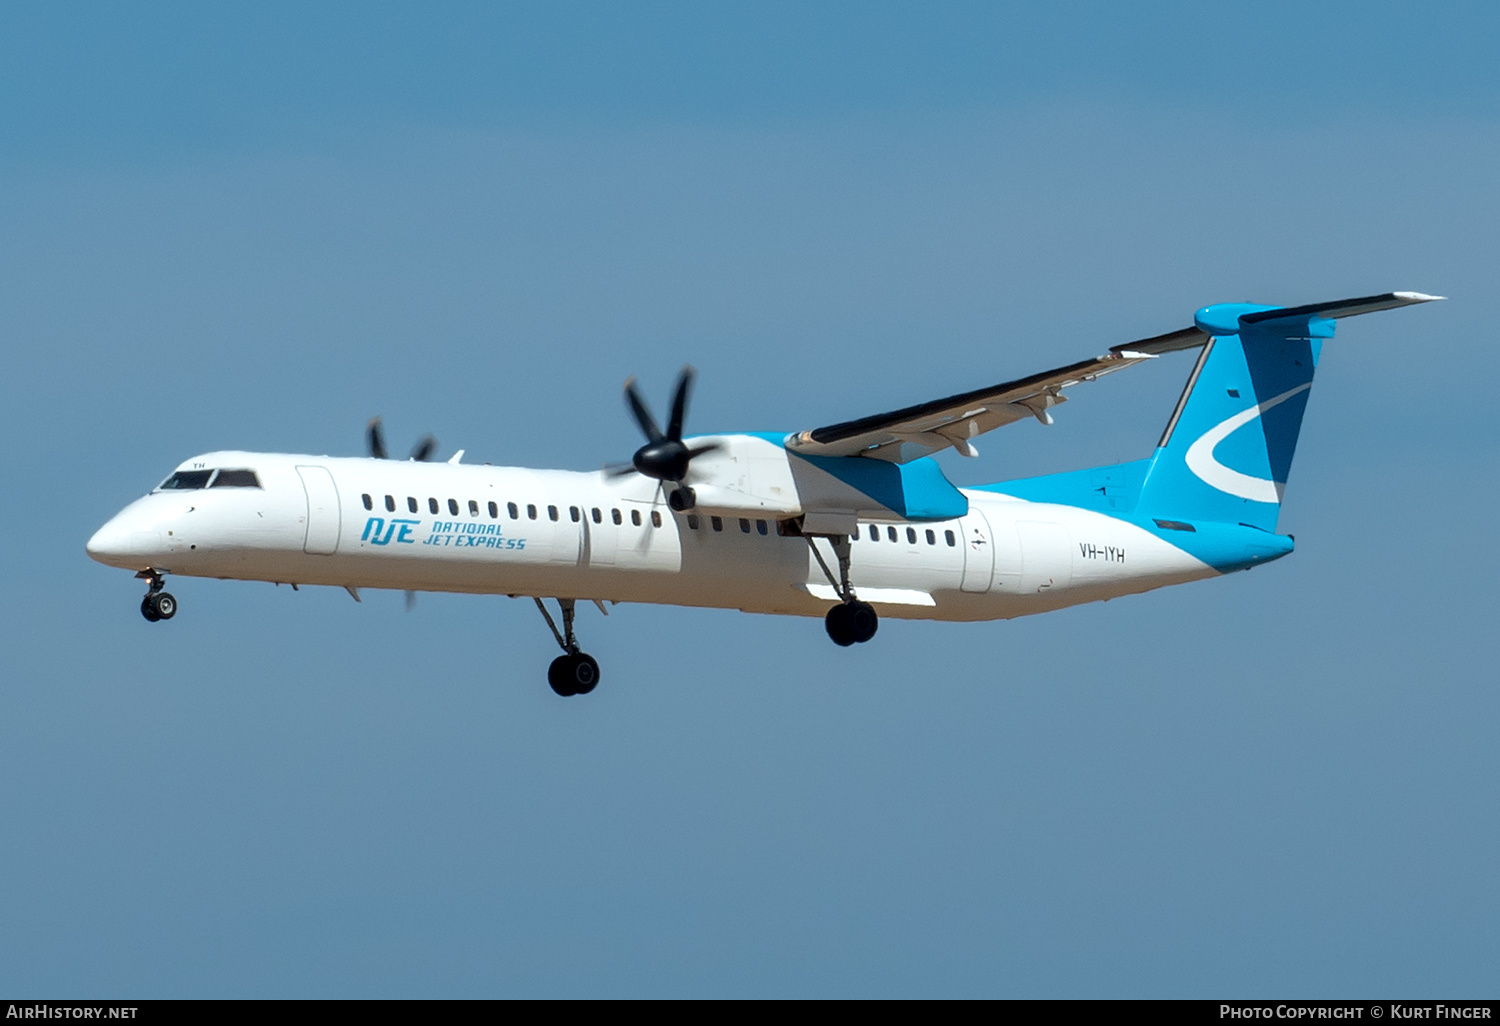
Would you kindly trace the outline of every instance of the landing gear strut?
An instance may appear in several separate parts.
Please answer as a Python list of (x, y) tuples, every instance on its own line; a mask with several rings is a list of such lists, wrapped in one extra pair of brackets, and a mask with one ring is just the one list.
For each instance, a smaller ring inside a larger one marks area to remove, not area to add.
[(557, 599), (565, 625), (561, 632), (540, 598), (534, 598), (535, 602), (564, 653), (552, 662), (548, 670), (548, 682), (554, 692), (563, 697), (587, 694), (593, 691), (598, 682), (600, 674), (598, 663), (588, 654), (581, 652), (574, 633), (575, 599)]
[(878, 631), (878, 615), (870, 604), (857, 599), (849, 578), (851, 557), (849, 536), (841, 534), (828, 539), (838, 561), (839, 573), (836, 579), (818, 549), (812, 536), (807, 538), (811, 551), (841, 600), (841, 604), (833, 607), (825, 616), (825, 627), (830, 638), (841, 647), (869, 641)]
[(162, 573), (151, 567), (138, 573), (135, 577), (148, 580), (148, 591), (141, 604), (141, 612), (146, 621), (153, 622), (172, 619), (177, 610), (177, 602), (171, 594), (164, 591), (164, 579)]

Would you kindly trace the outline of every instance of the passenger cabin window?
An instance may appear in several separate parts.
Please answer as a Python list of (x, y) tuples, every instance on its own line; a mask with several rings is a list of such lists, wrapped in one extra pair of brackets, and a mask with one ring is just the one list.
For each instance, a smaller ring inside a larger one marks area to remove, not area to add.
[(747, 534), (751, 531), (750, 521), (746, 518), (739, 518), (739, 525), (742, 532)]
[(662, 525), (662, 520), (660, 512), (654, 509), (650, 514), (652, 526), (659, 529)]
[(612, 508), (611, 512), (612, 520), (615, 525), (622, 525), (622, 512), (617, 508)]
[(477, 500), (471, 500), (468, 501), (469, 512), (471, 516), (476, 517), (480, 516), (480, 509)]
[(695, 514), (689, 514), (687, 517), (687, 524), (690, 530), (698, 530), (700, 525), (699, 517)]
[(519, 518), (519, 510), (517, 504), (513, 502), (509, 502), (507, 505), (507, 511), (510, 518), (514, 520)]
[(909, 544), (915, 545), (917, 542), (917, 537), (915, 529), (908, 527), (906, 530), (907, 539)]
[(261, 486), (257, 476), (254, 471), (246, 469), (220, 469), (209, 486), (214, 488), (223, 487), (239, 487), (260, 488)]
[(192, 471), (177, 471), (159, 486), (162, 490), (188, 490), (205, 488), (213, 470), (194, 470)]
[(419, 505), (418, 500), (414, 497), (408, 496), (407, 499), (408, 511), (414, 514), (419, 512)]
[(595, 507), (591, 510), (593, 522), (597, 524), (602, 523), (602, 513), (599, 507)]
[(868, 526), (869, 539), (875, 542), (879, 542), (879, 532), (877, 527), (873, 524)]
[(763, 519), (758, 519), (756, 522), (756, 527), (759, 534), (765, 537), (768, 533), (768, 523)]
[(638, 527), (642, 525), (642, 518), (638, 509), (631, 509), (631, 520), (633, 525)]
[(434, 515), (439, 514), (439, 503), (437, 499), (430, 497), (428, 501), (429, 509), (430, 513)]
[(499, 514), (497, 502), (493, 501), (488, 501), (488, 512), (491, 519), (498, 519)]
[(576, 523), (580, 521), (581, 517), (581, 512), (578, 506), (570, 506), (569, 508), (571, 520)]
[(373, 503), (370, 494), (366, 493), (362, 495), (363, 506), (367, 510), (373, 510)]
[(710, 519), (712, 528), (716, 532), (722, 532), (723, 528), (723, 522), (721, 517), (712, 515)]
[(386, 508), (388, 512), (394, 512), (396, 508), (394, 497), (391, 495), (387, 494), (384, 498)]
[(528, 519), (535, 520), (538, 518), (537, 507), (533, 504), (527, 504), (527, 513)]
[(925, 531), (926, 541), (929, 546), (935, 545), (936, 543), (935, 533), (932, 529), (928, 529)]
[(952, 530), (945, 530), (944, 534), (947, 545), (950, 547), (956, 546), (956, 541), (954, 533)]
[(887, 536), (889, 541), (894, 543), (898, 540), (897, 531), (893, 526), (887, 526)]
[(447, 499), (450, 515), (455, 516), (459, 515), (459, 506), (457, 500), (452, 498)]
[(559, 520), (559, 511), (557, 506), (553, 505), (547, 507), (549, 519), (554, 522)]

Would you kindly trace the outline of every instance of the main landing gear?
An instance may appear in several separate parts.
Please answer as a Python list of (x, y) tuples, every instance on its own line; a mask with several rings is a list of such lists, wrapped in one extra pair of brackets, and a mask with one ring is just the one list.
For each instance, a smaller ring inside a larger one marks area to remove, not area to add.
[(878, 629), (878, 615), (870, 604), (857, 599), (849, 579), (850, 567), (850, 539), (846, 534), (828, 538), (838, 561), (839, 575), (836, 579), (816, 546), (814, 536), (807, 537), (808, 544), (815, 558), (842, 601), (825, 615), (825, 627), (830, 638), (842, 648), (872, 640)]
[(164, 579), (162, 573), (152, 568), (137, 573), (136, 578), (148, 580), (148, 592), (141, 602), (141, 612), (146, 621), (153, 622), (172, 619), (177, 610), (177, 602), (171, 594), (164, 591)]
[(598, 663), (588, 654), (581, 652), (574, 633), (575, 599), (558, 599), (565, 629), (561, 632), (540, 598), (534, 598), (535, 602), (564, 653), (552, 662), (548, 670), (548, 682), (554, 692), (563, 697), (588, 694), (596, 687), (600, 674)]
[(871, 605), (862, 601), (855, 600), (842, 603), (831, 608), (825, 618), (825, 627), (829, 636), (837, 645), (844, 647), (868, 641), (873, 638), (878, 628), (878, 615)]

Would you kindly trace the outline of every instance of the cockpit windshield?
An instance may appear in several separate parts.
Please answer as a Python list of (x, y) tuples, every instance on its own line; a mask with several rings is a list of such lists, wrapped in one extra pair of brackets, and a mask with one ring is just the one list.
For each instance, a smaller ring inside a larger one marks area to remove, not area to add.
[(207, 487), (209, 479), (214, 472), (210, 470), (193, 470), (191, 471), (178, 471), (173, 474), (158, 487), (163, 490), (182, 490), (201, 489)]
[(222, 487), (261, 488), (256, 472), (248, 469), (210, 469), (204, 470), (176, 471), (159, 486), (159, 490), (195, 490), (209, 487), (216, 488)]
[(214, 488), (225, 487), (242, 487), (257, 488), (261, 487), (256, 474), (253, 470), (243, 469), (219, 469), (210, 486)]

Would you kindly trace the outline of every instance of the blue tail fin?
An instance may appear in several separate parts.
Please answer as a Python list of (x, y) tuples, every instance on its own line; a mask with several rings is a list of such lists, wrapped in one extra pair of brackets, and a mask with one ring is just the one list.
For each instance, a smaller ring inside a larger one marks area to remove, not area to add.
[(1224, 304), (1200, 309), (1194, 322), (1210, 336), (1149, 465), (1137, 509), (1174, 520), (1202, 520), (1242, 524), (1274, 533), (1284, 488), (1287, 480), (1323, 339), (1334, 336), (1335, 323), (1315, 312), (1240, 304)]

